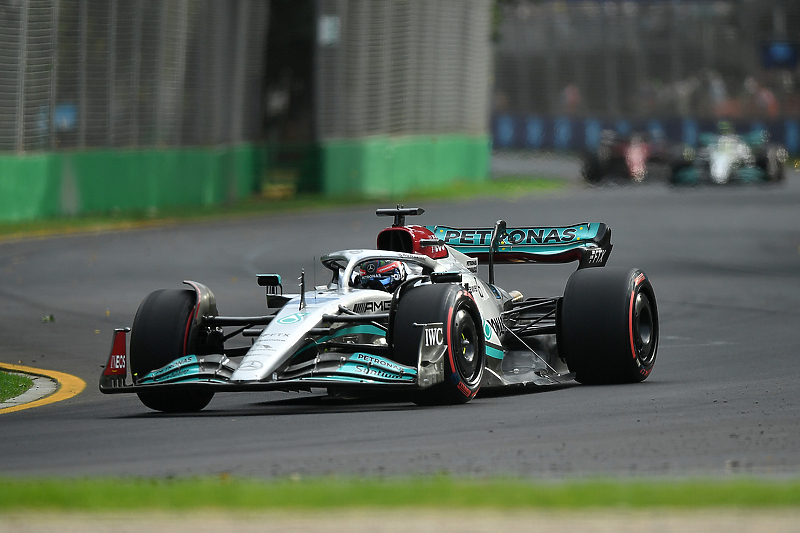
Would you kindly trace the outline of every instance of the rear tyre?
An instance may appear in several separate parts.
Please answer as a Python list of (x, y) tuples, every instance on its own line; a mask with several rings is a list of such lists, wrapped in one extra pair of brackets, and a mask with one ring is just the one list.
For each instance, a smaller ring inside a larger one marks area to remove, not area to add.
[(598, 157), (595, 153), (588, 152), (583, 155), (583, 163), (581, 171), (582, 176), (587, 183), (594, 185), (598, 184), (603, 178), (604, 173)]
[(758, 162), (765, 172), (767, 181), (774, 182), (783, 182), (785, 175), (784, 165), (779, 154), (779, 148), (775, 146), (768, 146), (764, 155), (763, 164), (760, 160)]
[[(197, 296), (193, 290), (171, 289), (163, 289), (149, 294), (138, 308), (131, 330), (130, 351), (130, 364), (134, 382), (151, 371), (158, 369), (183, 356), (194, 353), (195, 344), (189, 335), (190, 327)], [(138, 395), (142, 403), (150, 409), (167, 412), (195, 412), (204, 408), (212, 400), (213, 392), (188, 390), (139, 392)]]
[(480, 327), (480, 314), (471, 295), (460, 286), (448, 284), (436, 284), (417, 287), (410, 290), (399, 300), (393, 316), (391, 342), (393, 353), (397, 361), (408, 366), (417, 366), (424, 328), (414, 324), (442, 323), (444, 327), (443, 333), (446, 350), (444, 357), (444, 381), (420, 392), (414, 396), (414, 403), (423, 405), (462, 404), (474, 398), (480, 388), (485, 365), (485, 340)]
[(559, 306), (558, 329), (558, 350), (579, 382), (588, 384), (641, 382), (649, 376), (655, 363), (659, 336), (659, 323), (655, 295), (649, 280), (643, 272), (637, 269), (592, 268), (576, 271), (569, 279)]

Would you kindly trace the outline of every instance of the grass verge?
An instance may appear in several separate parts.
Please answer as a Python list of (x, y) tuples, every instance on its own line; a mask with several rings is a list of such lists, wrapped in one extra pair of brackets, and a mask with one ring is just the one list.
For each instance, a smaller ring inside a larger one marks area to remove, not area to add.
[(468, 479), (446, 476), (380, 479), (332, 478), (262, 480), (233, 478), (225, 475), (217, 477), (182, 479), (22, 479), (0, 478), (0, 512), (23, 510), (98, 511), (147, 509), (173, 511), (190, 510), (213, 510), (362, 509), (423, 508), (505, 509), (584, 509), (617, 507), (631, 509), (671, 508), (694, 509), (726, 507), (739, 509), (800, 508), (800, 480), (782, 481), (742, 478), (722, 480), (682, 481), (635, 480), (529, 481), (512, 478)]
[(33, 386), (33, 381), (28, 377), (19, 374), (0, 371), (0, 403), (22, 394)]
[(563, 180), (546, 176), (510, 176), (479, 183), (455, 182), (443, 187), (434, 188), (403, 196), (379, 198), (359, 196), (324, 197), (320, 195), (299, 195), (288, 199), (274, 200), (258, 197), (222, 205), (187, 207), (174, 207), (159, 209), (89, 214), (72, 217), (62, 217), (22, 222), (0, 222), (0, 241), (52, 235), (100, 231), (119, 230), (220, 218), (229, 218), (311, 210), (357, 205), (408, 203), (411, 202), (461, 200), (476, 197), (516, 198), (559, 190), (566, 186)]

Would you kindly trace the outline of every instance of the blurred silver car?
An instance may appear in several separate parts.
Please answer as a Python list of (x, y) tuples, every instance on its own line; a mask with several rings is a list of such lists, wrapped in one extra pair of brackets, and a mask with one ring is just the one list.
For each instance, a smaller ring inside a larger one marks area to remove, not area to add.
[(722, 134), (707, 133), (700, 135), (700, 148), (696, 151), (690, 147), (685, 147), (681, 156), (673, 165), (671, 183), (680, 185), (706, 183), (715, 184), (781, 182), (784, 177), (784, 165), (789, 155), (784, 147), (770, 142), (768, 132), (761, 130), (745, 135), (738, 135), (731, 132), (729, 128), (722, 128)]

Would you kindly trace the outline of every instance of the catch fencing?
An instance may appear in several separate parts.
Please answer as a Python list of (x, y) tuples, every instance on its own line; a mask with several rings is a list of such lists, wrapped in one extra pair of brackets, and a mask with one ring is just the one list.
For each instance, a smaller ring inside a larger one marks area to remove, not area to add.
[(484, 134), (486, 130), (489, 111), (490, 64), (491, 0), (404, 0), (386, 1), (364, 0), (319, 0), (318, 15), (316, 67), (316, 136), (319, 140), (367, 137), (377, 135), (426, 135), (446, 133)]
[(257, 0), (180, 0), (165, 2), (154, 0), (22, 0), (0, 4), (0, 151), (23, 153), (31, 151), (109, 147), (172, 147), (225, 144), (252, 140), (260, 134), (263, 119), (262, 106), (263, 65), (265, 60), (269, 2)]

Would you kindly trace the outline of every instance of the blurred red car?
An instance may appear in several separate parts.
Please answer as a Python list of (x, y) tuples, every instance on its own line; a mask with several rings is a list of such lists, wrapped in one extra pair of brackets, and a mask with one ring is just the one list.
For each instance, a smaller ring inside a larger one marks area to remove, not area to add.
[(628, 181), (641, 182), (647, 179), (656, 179), (668, 177), (670, 156), (668, 143), (661, 139), (654, 139), (649, 133), (634, 133), (629, 136), (624, 136), (612, 130), (604, 130), (601, 134), (601, 139), (596, 152), (586, 152), (583, 157), (582, 175), (587, 182), (594, 184), (598, 183), (607, 178)]

